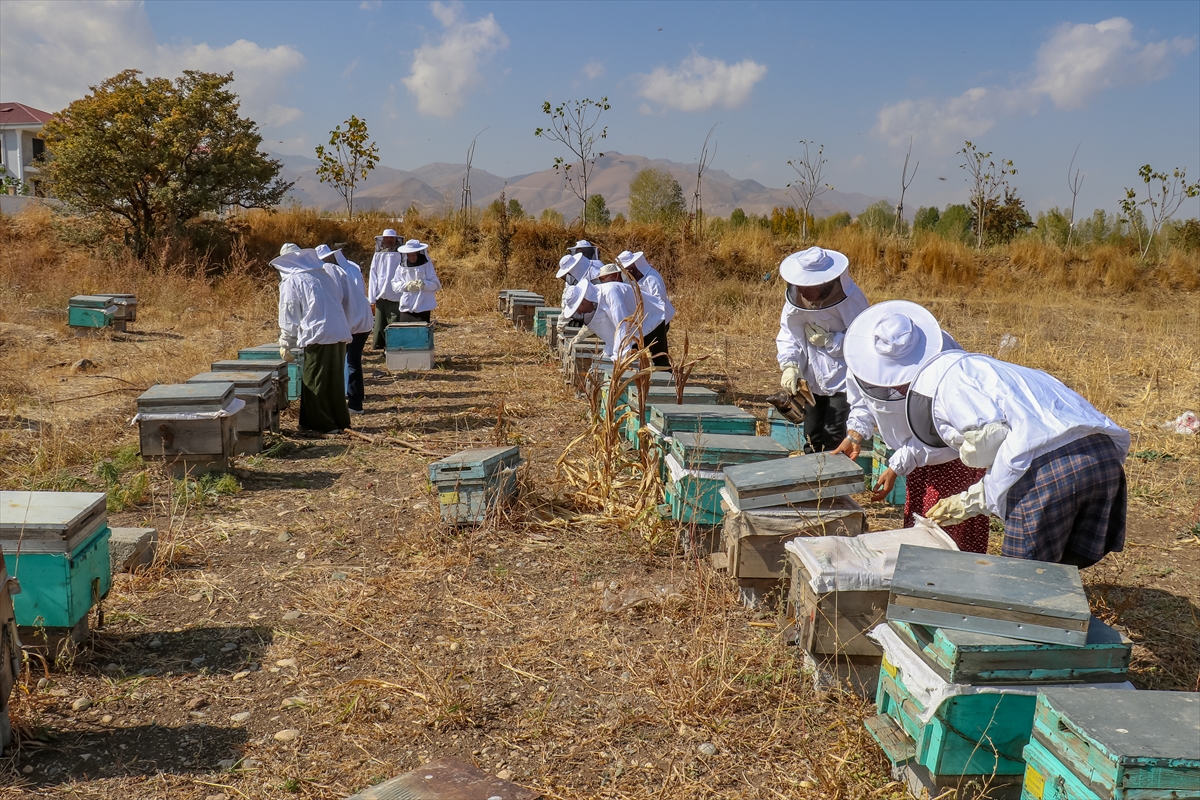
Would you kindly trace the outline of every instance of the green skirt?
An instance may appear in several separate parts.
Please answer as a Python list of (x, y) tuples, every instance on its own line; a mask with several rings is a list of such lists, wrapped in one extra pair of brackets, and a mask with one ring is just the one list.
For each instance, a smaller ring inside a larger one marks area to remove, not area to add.
[(385, 330), (388, 325), (401, 321), (400, 317), (399, 302), (380, 298), (375, 303), (375, 321), (372, 336), (372, 347), (376, 350), (385, 350)]
[(351, 424), (345, 389), (345, 363), (346, 343), (314, 344), (304, 347), (304, 361), (301, 380), (299, 423), (301, 428), (322, 433), (350, 428)]

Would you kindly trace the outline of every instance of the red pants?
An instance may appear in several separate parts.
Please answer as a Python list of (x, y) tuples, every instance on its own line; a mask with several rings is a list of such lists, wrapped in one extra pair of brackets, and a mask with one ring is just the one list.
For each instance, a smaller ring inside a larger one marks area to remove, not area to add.
[[(947, 463), (915, 468), (907, 477), (907, 495), (904, 518), (904, 527), (912, 527), (914, 514), (925, 515), (932, 506), (941, 499), (964, 491), (983, 478), (986, 470), (967, 467), (959, 459)], [(990, 515), (983, 514), (944, 529), (963, 552), (987, 553)]]

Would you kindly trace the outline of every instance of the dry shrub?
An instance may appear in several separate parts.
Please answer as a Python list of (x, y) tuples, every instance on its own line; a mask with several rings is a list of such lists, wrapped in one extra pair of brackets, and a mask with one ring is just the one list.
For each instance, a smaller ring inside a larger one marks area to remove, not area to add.
[(883, 258), (883, 262), (887, 272), (891, 276), (899, 275), (905, 268), (909, 253), (904, 246), (903, 240), (896, 238), (889, 238), (886, 243)]
[(1176, 248), (1171, 250), (1165, 263), (1157, 272), (1158, 281), (1164, 285), (1190, 292), (1200, 290), (1200, 251), (1194, 250), (1189, 252)]
[(781, 261), (787, 254), (787, 249), (780, 246), (775, 240), (769, 230), (753, 225), (745, 225), (727, 230), (717, 240), (710, 245), (715, 264), (725, 273), (738, 272), (746, 274), (748, 278), (757, 279), (766, 274), (775, 272)]
[(1012, 265), (1023, 280), (1039, 279), (1057, 287), (1070, 286), (1071, 280), (1067, 256), (1055, 246), (1031, 237), (1016, 239), (1007, 246), (1007, 253)]
[(920, 275), (932, 277), (937, 283), (944, 285), (966, 285), (975, 282), (978, 276), (978, 270), (975, 253), (962, 243), (945, 239), (939, 236), (925, 236), (914, 250), (909, 260), (910, 269)]
[(1118, 247), (1111, 245), (1101, 245), (1092, 249), (1090, 256), (1090, 269), (1088, 277), (1089, 282), (1102, 281), (1105, 288), (1124, 293), (1130, 291), (1137, 285), (1140, 274), (1139, 266), (1136, 258)]
[(873, 229), (852, 225), (827, 233), (819, 243), (823, 247), (839, 251), (848, 257), (856, 281), (861, 282), (869, 275), (873, 277), (883, 277), (880, 259), (882, 248), (880, 235)]

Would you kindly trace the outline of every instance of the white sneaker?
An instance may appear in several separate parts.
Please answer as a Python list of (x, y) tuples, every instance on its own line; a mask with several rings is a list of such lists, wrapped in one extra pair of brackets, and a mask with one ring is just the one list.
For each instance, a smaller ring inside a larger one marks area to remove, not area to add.
[(364, 415), (365, 411), (360, 409), (358, 410), (353, 409), (349, 409), (349, 413), (353, 416), (360, 415)]

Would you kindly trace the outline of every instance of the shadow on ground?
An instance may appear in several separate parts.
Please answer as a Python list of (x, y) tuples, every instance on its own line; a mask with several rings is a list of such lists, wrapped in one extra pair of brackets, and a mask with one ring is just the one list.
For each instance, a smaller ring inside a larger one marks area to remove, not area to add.
[(1130, 668), (1130, 679), (1140, 689), (1200, 692), (1200, 609), (1188, 598), (1155, 588), (1123, 586), (1107, 583), (1093, 583), (1085, 586), (1093, 612), (1109, 623), (1119, 625), (1135, 643), (1134, 658)]

